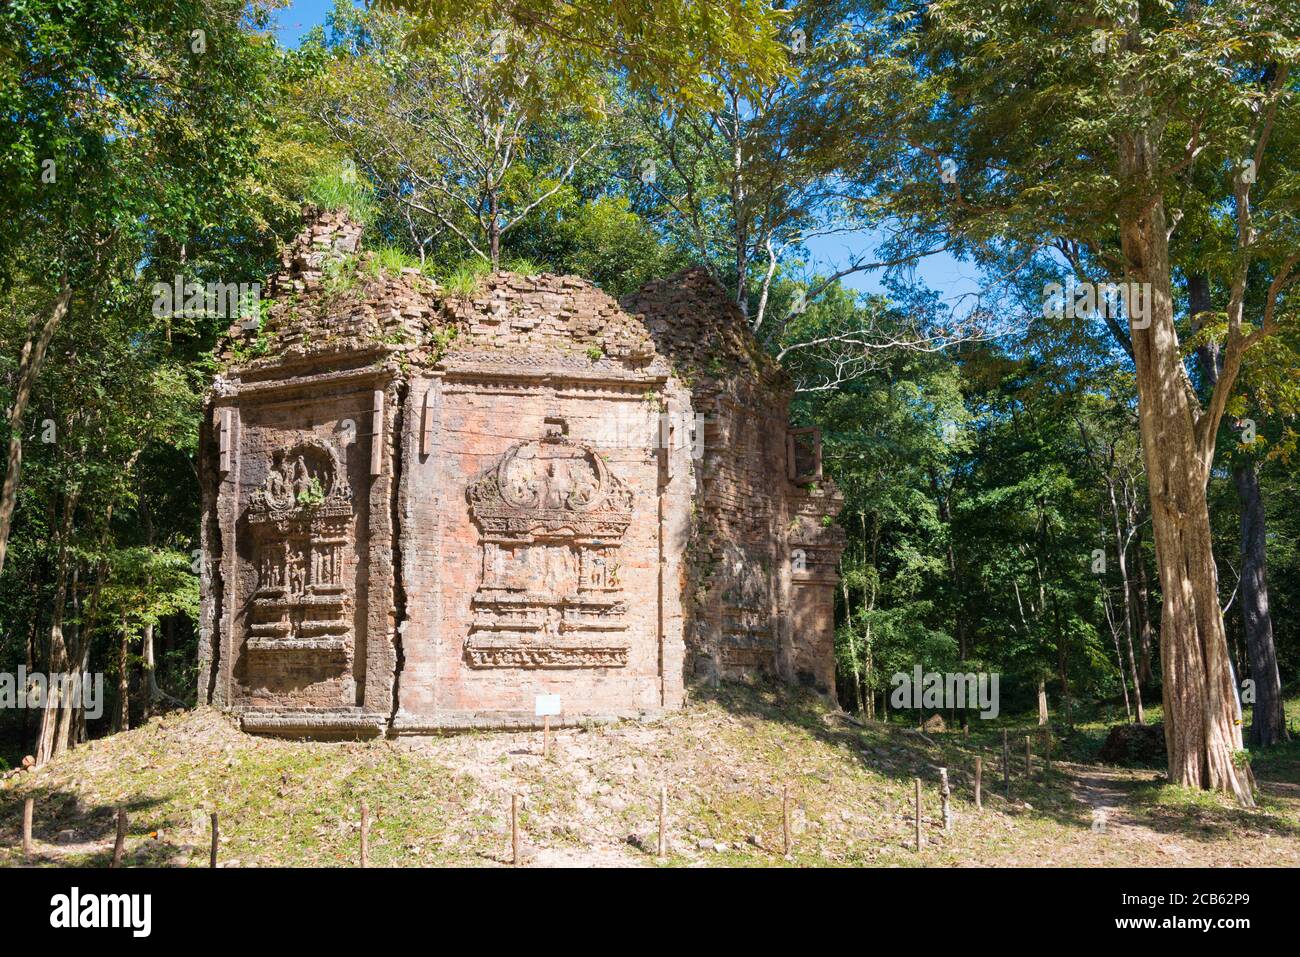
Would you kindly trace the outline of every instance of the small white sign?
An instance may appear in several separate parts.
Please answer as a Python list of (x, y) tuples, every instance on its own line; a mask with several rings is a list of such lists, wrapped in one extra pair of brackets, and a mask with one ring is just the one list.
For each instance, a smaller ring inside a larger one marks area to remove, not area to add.
[(535, 716), (557, 716), (561, 714), (561, 702), (560, 695), (552, 694), (540, 694), (535, 696)]

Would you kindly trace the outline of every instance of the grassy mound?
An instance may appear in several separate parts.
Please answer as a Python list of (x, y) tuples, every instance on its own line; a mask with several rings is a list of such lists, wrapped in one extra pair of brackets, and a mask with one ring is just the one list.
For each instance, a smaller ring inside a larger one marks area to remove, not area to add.
[[(1010, 798), (1004, 796), (1000, 767), (1001, 725), (975, 728), (968, 740), (958, 732), (929, 734), (891, 724), (859, 723), (787, 688), (728, 685), (715, 692), (698, 692), (688, 708), (651, 723), (632, 722), (556, 732), (549, 760), (541, 757), (541, 734), (485, 732), (434, 738), (325, 743), (258, 738), (241, 733), (232, 719), (209, 709), (170, 715), (138, 729), (82, 746), (39, 770), (12, 774), (0, 788), (0, 866), (22, 863), (19, 833), (24, 796), (36, 798), (34, 865), (104, 865), (111, 853), (117, 807), (130, 814), (127, 865), (207, 866), (210, 811), (220, 814), (221, 866), (352, 866), (358, 861), (360, 802), (367, 801), (372, 821), (370, 852), (373, 866), (471, 866), (509, 863), (509, 797), (522, 796), (521, 826), (526, 862), (538, 865), (832, 865), (1039, 865), (1300, 864), (1300, 794), (1276, 793), (1257, 811), (1237, 812), (1210, 795), (1195, 803), (1151, 798), (1163, 792), (1158, 773), (1117, 771), (1106, 787), (1133, 797), (1129, 829), (1092, 830), (1094, 810), (1079, 782), (1089, 765), (1056, 762), (1047, 774), (1036, 756), (1032, 780), (1025, 780), (1022, 749), (1013, 753)], [(668, 786), (669, 856), (655, 858), (659, 788)], [(950, 833), (943, 830), (938, 791), (940, 767), (948, 768), (956, 820)], [(913, 781), (923, 780), (925, 849), (913, 849)], [(793, 852), (782, 855), (782, 794), (790, 786)], [(972, 780), (975, 758), (983, 753), (983, 811), (974, 808)]]

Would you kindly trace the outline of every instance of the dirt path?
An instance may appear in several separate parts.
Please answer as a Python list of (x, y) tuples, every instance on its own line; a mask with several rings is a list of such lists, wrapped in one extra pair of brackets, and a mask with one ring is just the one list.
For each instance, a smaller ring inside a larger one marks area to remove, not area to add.
[(1064, 765), (1071, 775), (1074, 799), (1091, 808), (1092, 824), (1090, 838), (1109, 847), (1124, 847), (1136, 858), (1154, 853), (1174, 864), (1192, 864), (1194, 855), (1185, 845), (1166, 833), (1162, 834), (1139, 819), (1130, 806), (1132, 792), (1136, 787), (1153, 782), (1162, 776), (1155, 772), (1080, 765)]
[(643, 867), (648, 865), (644, 856), (635, 856), (620, 847), (594, 847), (557, 849), (551, 848), (538, 849), (532, 856), (525, 856), (524, 865), (538, 867), (581, 868), (602, 868)]
[(1103, 770), (1093, 767), (1074, 765), (1062, 765), (1071, 773), (1073, 798), (1091, 808), (1093, 833), (1116, 832), (1135, 829), (1148, 830), (1136, 825), (1124, 809), (1130, 790), (1135, 783), (1132, 772)]

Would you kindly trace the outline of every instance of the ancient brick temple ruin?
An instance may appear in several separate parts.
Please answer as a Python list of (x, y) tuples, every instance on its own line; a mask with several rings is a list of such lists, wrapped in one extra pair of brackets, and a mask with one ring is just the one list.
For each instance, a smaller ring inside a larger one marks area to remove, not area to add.
[(494, 274), (464, 296), (441, 290), (414, 270), (387, 271), (359, 248), (361, 229), (342, 215), (307, 210), (305, 230), (284, 252), (265, 323), (233, 326), (222, 349), (223, 369), (209, 393), (202, 441), (203, 549), (199, 699), (240, 713), (246, 731), (316, 736), (422, 733), (451, 728), (536, 726), (535, 696), (560, 695), (562, 723), (642, 716), (682, 706), (690, 683), (767, 674), (833, 695), (833, 598), (844, 533), (833, 521), (841, 497), (821, 474), (819, 436), (788, 424), (791, 383), (758, 346), (723, 290), (701, 269), (649, 284), (619, 304), (589, 282), (571, 276)]

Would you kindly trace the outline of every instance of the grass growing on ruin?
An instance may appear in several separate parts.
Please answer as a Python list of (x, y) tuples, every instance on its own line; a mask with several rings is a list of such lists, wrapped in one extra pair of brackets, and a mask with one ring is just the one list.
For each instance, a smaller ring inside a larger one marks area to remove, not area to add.
[(369, 255), (366, 261), (369, 274), (374, 277), (378, 277), (382, 275), (398, 276), (406, 269), (423, 270), (420, 258), (400, 248), (392, 246), (382, 246), (375, 249), (369, 250)]
[(491, 264), (479, 258), (474, 258), (461, 262), (438, 279), (444, 291), (449, 295), (466, 299), (474, 295), (482, 279), (491, 273)]
[(306, 187), (306, 200), (322, 209), (346, 212), (350, 218), (359, 223), (368, 224), (373, 221), (376, 211), (373, 193), (364, 180), (352, 170), (341, 169), (324, 173), (312, 179)]
[[(498, 865), (509, 863), (509, 796), (519, 794), (526, 864), (667, 866), (1300, 865), (1300, 744), (1273, 748), (1255, 769), (1261, 781), (1260, 808), (1245, 811), (1218, 797), (1166, 786), (1160, 770), (1114, 768), (1079, 760), (1064, 746), (1047, 772), (1037, 743), (1033, 778), (1024, 775), (1023, 723), (1013, 736), (1010, 800), (1003, 794), (1000, 727), (921, 734), (898, 724), (857, 723), (788, 688), (727, 685), (697, 693), (687, 709), (652, 722), (565, 729), (556, 734), (551, 759), (542, 759), (540, 733), (478, 733), (429, 739), (340, 743), (284, 741), (243, 735), (231, 719), (208, 709), (166, 716), (138, 729), (81, 747), (38, 772), (14, 774), (0, 788), (0, 865), (20, 864), (19, 832), (23, 797), (36, 798), (36, 865), (104, 865), (111, 852), (117, 806), (130, 813), (128, 865), (207, 866), (210, 810), (220, 814), (222, 866), (347, 866), (358, 861), (361, 800), (371, 809), (371, 866)], [(668, 785), (670, 854), (655, 858), (659, 789)], [(937, 768), (948, 768), (956, 824), (949, 833), (942, 828)], [(922, 778), (924, 850), (914, 850), (914, 781)], [(983, 811), (974, 808), (971, 776), (979, 747), (984, 746)], [(782, 794), (790, 786), (793, 852), (782, 855)]]

